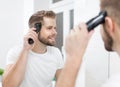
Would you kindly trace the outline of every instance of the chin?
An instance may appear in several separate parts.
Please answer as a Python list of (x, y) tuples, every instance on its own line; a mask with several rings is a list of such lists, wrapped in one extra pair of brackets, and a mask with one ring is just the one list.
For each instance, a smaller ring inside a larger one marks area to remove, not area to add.
[(55, 46), (55, 42), (50, 42), (52, 43), (48, 43), (49, 46)]
[(49, 41), (49, 45), (50, 43), (53, 47), (56, 43), (56, 42), (52, 40), (53, 41)]

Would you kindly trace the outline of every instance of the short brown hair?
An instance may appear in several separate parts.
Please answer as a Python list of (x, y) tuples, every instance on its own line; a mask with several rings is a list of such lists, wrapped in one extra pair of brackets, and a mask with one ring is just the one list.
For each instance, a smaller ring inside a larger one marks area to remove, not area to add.
[(108, 15), (109, 16), (114, 20), (115, 20), (118, 25), (120, 25), (120, 0), (101, 0), (101, 10), (106, 10)]
[(43, 25), (44, 20), (43, 19), (44, 17), (55, 18), (56, 16), (56, 15), (53, 11), (49, 11), (41, 10), (43, 11), (38, 11), (31, 16), (29, 20), (29, 28), (35, 27), (34, 26), (35, 23), (40, 23), (40, 21)]

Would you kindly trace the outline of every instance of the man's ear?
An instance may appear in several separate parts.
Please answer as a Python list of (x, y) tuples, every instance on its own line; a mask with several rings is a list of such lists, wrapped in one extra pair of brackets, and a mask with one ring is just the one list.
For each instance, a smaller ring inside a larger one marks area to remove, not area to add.
[(105, 27), (108, 33), (109, 31), (109, 34), (113, 34), (111, 33), (114, 32), (115, 28), (114, 29), (115, 26), (113, 20), (109, 17), (105, 17)]

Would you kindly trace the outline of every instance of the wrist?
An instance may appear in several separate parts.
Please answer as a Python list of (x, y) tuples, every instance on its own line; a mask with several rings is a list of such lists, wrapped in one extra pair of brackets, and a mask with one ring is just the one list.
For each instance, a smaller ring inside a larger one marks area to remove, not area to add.
[(75, 69), (79, 69), (82, 62), (82, 57), (81, 56), (73, 55), (67, 55), (66, 60), (66, 64), (72, 68)]
[(28, 53), (30, 49), (27, 49), (23, 47), (22, 50), (22, 52), (27, 53)]

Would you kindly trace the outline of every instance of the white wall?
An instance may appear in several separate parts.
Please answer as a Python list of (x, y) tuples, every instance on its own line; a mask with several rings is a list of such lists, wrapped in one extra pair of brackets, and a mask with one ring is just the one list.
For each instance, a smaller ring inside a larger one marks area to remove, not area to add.
[(3, 68), (5, 67), (6, 57), (6, 55), (9, 49), (13, 46), (21, 42), (22, 41), (20, 41), (23, 35), (23, 29), (24, 31), (23, 24), (23, 0), (2, 0), (0, 3), (0, 12), (1, 10), (0, 15), (0, 41), (1, 39), (0, 44), (0, 67)]
[(30, 17), (34, 12), (34, 0), (24, 0), (24, 4), (23, 2), (24, 8), (23, 7), (24, 15), (24, 34), (26, 34), (29, 28), (28, 26), (28, 22)]
[(50, 1), (51, 0), (34, 0), (34, 11), (43, 10), (48, 10), (49, 8), (50, 3), (49, 5)]

